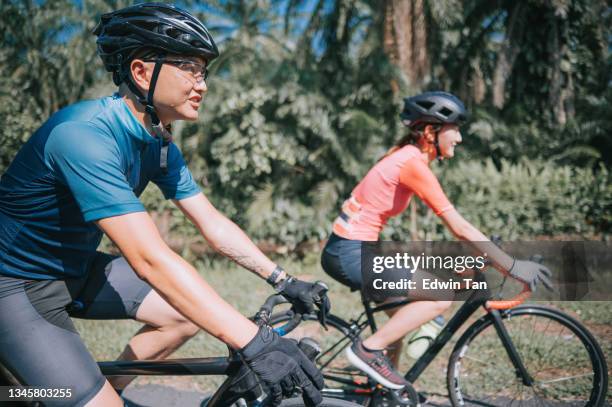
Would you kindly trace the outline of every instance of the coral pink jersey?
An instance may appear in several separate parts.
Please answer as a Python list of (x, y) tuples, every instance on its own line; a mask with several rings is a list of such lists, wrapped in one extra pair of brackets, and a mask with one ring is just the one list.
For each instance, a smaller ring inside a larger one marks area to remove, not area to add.
[(376, 241), (389, 218), (398, 215), (406, 209), (412, 197), (415, 192), (437, 215), (454, 208), (444, 193), (435, 175), (433, 174), (418, 148), (412, 145), (407, 145), (385, 157), (374, 165), (358, 185), (353, 190), (349, 199), (344, 202), (340, 216), (333, 223), (333, 233), (347, 239), (367, 241)]

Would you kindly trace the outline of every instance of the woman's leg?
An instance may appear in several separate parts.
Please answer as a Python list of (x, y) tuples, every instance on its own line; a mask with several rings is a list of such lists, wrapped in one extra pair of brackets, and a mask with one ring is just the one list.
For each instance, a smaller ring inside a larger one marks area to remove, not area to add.
[[(441, 314), (451, 306), (454, 295), (454, 291), (450, 290), (420, 290), (410, 290), (407, 294), (407, 298), (413, 301), (400, 308), (393, 308), (391, 318), (377, 332), (362, 342), (364, 346), (369, 349), (384, 349), (402, 340), (407, 333), (417, 328)], [(422, 281), (425, 279), (433, 280), (439, 278), (433, 274), (420, 270), (412, 275), (412, 279), (417, 287), (423, 287)], [(395, 357), (399, 362), (399, 355)]]
[[(400, 339), (387, 346), (387, 356), (391, 361), (394, 367), (398, 368), (400, 363), (402, 348), (403, 350), (403, 338)], [(393, 308), (385, 311), (385, 312), (389, 318), (393, 317), (397, 313), (401, 307), (396, 307), (398, 308)]]
[[(394, 309), (391, 318), (373, 335), (363, 341), (363, 345), (368, 349), (377, 350), (384, 349), (396, 342), (401, 341), (407, 333), (419, 327), (447, 310), (452, 304), (451, 300), (454, 296), (454, 291), (438, 289), (434, 291), (416, 290), (410, 290), (407, 294), (407, 298), (414, 301), (399, 308)], [(413, 274), (411, 280), (415, 282), (416, 287), (423, 287), (422, 280), (427, 279), (432, 280), (438, 277), (430, 273), (419, 270)]]
[[(388, 321), (373, 335), (363, 341), (363, 345), (368, 349), (377, 350), (384, 349), (397, 342), (401, 343), (402, 340), (407, 333), (417, 328), (423, 324), (431, 320), (445, 311), (452, 305), (452, 301), (416, 301), (405, 305), (398, 309), (394, 310), (394, 313)], [(395, 357), (399, 360), (399, 354)]]

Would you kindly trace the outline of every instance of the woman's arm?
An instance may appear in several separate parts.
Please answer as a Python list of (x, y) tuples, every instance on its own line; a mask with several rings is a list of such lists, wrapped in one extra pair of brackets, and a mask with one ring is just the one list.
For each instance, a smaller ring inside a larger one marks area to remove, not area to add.
[(138, 276), (152, 286), (172, 307), (201, 328), (236, 349), (242, 348), (257, 334), (257, 327), (225, 301), (200, 277), (192, 266), (170, 249), (162, 239), (150, 216), (145, 212), (138, 212), (107, 218), (96, 221), (98, 226), (118, 247)]
[(511, 269), (514, 262), (513, 258), (507, 254), (494, 244), (482, 233), (475, 227), (461, 216), (456, 209), (452, 208), (439, 215), (453, 235), (459, 239), (470, 243), (480, 254), (485, 254), (495, 268), (504, 273)]
[(447, 198), (436, 177), (428, 166), (422, 160), (414, 159), (407, 161), (400, 170), (400, 183), (414, 192), (422, 200), (441, 218), (452, 233), (459, 239), (470, 243), (478, 253), (485, 255), (499, 271), (505, 273), (513, 267), (514, 259), (494, 244), (483, 234), (460, 215)]

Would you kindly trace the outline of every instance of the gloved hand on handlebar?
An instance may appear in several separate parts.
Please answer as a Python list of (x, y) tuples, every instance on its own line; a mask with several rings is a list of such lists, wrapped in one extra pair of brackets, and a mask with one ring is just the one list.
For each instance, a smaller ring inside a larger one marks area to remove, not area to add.
[(262, 326), (254, 337), (240, 352), (243, 358), (249, 366), (257, 375), (269, 393), (269, 401), (271, 406), (279, 406), (284, 396), (290, 396), (296, 386), (302, 389), (303, 399), (306, 406), (318, 406), (322, 401), (321, 391), (324, 383), (322, 374), (315, 366), (303, 353), (297, 345), (296, 341), (281, 337), (268, 326)]
[(508, 272), (509, 275), (524, 283), (529, 286), (530, 291), (534, 292), (538, 283), (541, 282), (548, 290), (552, 290), (553, 286), (550, 279), (552, 275), (551, 271), (545, 266), (535, 261), (521, 260), (515, 260), (512, 267)]
[(329, 313), (331, 306), (330, 301), (327, 295), (328, 287), (322, 282), (318, 281), (314, 283), (299, 280), (293, 277), (288, 275), (286, 279), (280, 282), (274, 286), (277, 292), (285, 297), (295, 308), (295, 312), (302, 314), (309, 314), (315, 312), (315, 304), (318, 309), (317, 315), (322, 324), (325, 325), (325, 316)]

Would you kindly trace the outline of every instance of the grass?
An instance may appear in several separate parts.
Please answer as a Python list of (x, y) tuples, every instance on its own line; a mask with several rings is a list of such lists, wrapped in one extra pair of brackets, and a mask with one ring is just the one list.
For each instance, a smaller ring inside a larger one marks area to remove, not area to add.
[[(272, 293), (270, 287), (256, 276), (223, 259), (199, 259), (194, 263), (203, 278), (211, 284), (225, 300), (232, 304), (244, 315), (253, 315), (268, 295)], [(75, 320), (77, 327), (87, 346), (97, 360), (112, 360), (119, 354), (129, 339), (139, 328), (141, 324), (131, 321), (103, 321)], [(361, 312), (361, 308), (359, 295), (331, 279), (320, 268), (317, 255), (313, 254), (301, 260), (289, 259), (278, 259), (291, 274), (310, 281), (323, 280), (329, 285), (333, 313), (347, 319), (357, 317)], [(608, 360), (612, 352), (612, 302), (562, 302), (553, 304), (575, 317), (586, 325), (597, 338)], [(458, 336), (457, 334), (415, 384), (417, 388), (442, 397), (446, 396), (446, 366), (450, 352)], [(202, 391), (213, 391), (222, 381), (224, 377), (143, 377), (136, 379), (139, 384), (152, 383), (171, 385), (177, 388)], [(195, 357), (218, 356), (228, 354), (225, 345), (208, 334), (201, 332), (178, 351), (173, 357)], [(412, 361), (405, 355), (402, 360), (401, 369), (407, 371)], [(452, 315), (452, 310), (446, 315), (447, 319)], [(381, 323), (387, 318), (381, 315)]]

